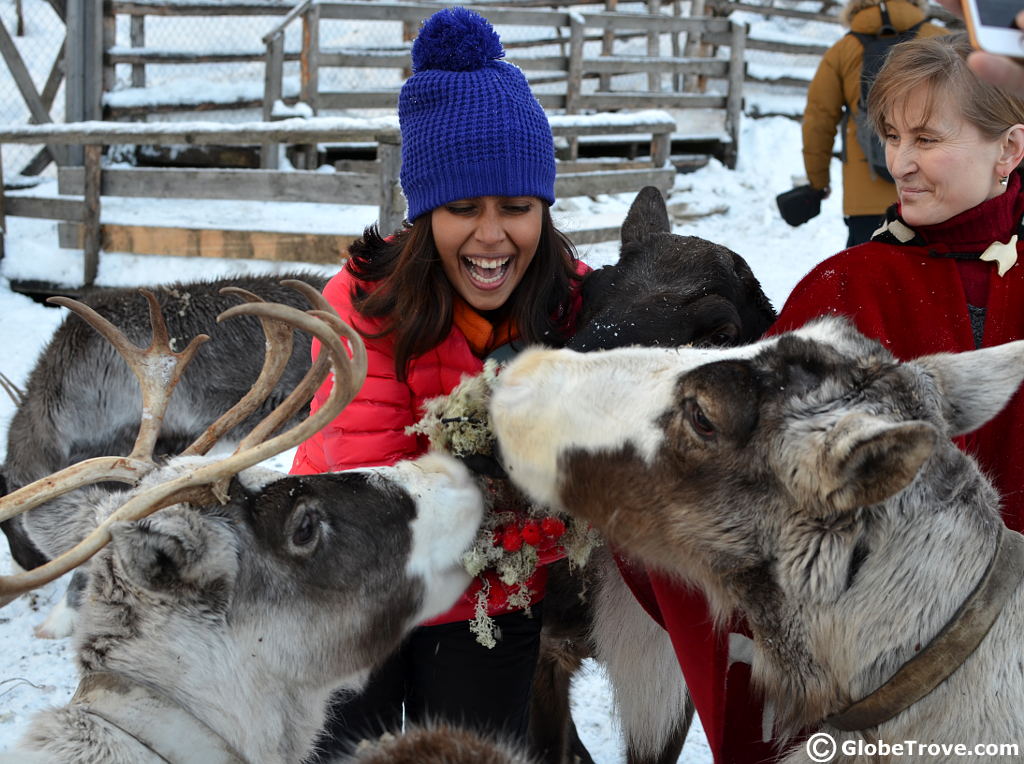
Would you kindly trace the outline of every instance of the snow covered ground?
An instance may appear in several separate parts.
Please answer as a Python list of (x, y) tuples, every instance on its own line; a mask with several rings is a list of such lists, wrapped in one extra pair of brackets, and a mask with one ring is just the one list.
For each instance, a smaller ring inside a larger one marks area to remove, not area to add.
[[(700, 218), (676, 220), (675, 231), (719, 242), (746, 257), (777, 309), (800, 277), (815, 263), (843, 247), (846, 235), (838, 194), (824, 202), (821, 216), (798, 228), (790, 228), (780, 219), (773, 197), (802, 176), (799, 124), (786, 118), (746, 119), (742, 130), (740, 160), (736, 170), (728, 170), (716, 162), (697, 172), (678, 176), (669, 204), (693, 211), (726, 205), (728, 211)], [(34, 639), (31, 628), (40, 622), (62, 588), (59, 581), (0, 610), (0, 752), (11, 747), (35, 710), (68, 701), (76, 683), (71, 641)], [(57, 249), (55, 223), (11, 218), (5, 257), (0, 264), (0, 370), (18, 384), (23, 384), (40, 351), (61, 318), (62, 310), (46, 307), (10, 290), (9, 279), (46, 277), (76, 285), (81, 275), (81, 252)], [(195, 260), (104, 253), (98, 279), (100, 285), (132, 285), (283, 269), (286, 265), (254, 261)], [(591, 666), (574, 686), (574, 712), (581, 735), (599, 764), (612, 764), (623, 760), (607, 685), (599, 668)], [(560, 200), (555, 218), (568, 233), (578, 227), (621, 223), (632, 197), (624, 196)], [(581, 247), (582, 257), (594, 267), (614, 262), (618, 251), (614, 242)], [(226, 219), (269, 218), (278, 212), (265, 205), (228, 205), (221, 211)], [(712, 760), (699, 730), (693, 732), (680, 760), (692, 764), (706, 764)], [(356, 232), (373, 219), (375, 207), (333, 209), (335, 219), (342, 219)], [(0, 395), (0, 459), (6, 448), (6, 431), (14, 406)], [(0, 542), (0, 571), (10, 568), (6, 545)], [(278, 462), (284, 467), (291, 461), (286, 456)], [(311, 222), (321, 212), (310, 211)]]

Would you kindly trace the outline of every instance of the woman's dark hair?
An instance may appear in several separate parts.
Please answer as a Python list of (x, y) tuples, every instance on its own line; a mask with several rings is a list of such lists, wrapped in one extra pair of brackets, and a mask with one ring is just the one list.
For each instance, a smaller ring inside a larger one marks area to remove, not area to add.
[[(394, 236), (384, 240), (374, 225), (366, 229), (362, 238), (350, 245), (348, 266), (358, 279), (371, 285), (371, 289), (355, 288), (353, 306), (364, 317), (380, 320), (381, 330), (374, 333), (361, 331), (368, 339), (393, 334), (396, 373), (400, 379), (405, 379), (408, 363), (440, 343), (450, 332), (453, 316), (454, 290), (447, 278), (434, 243), (430, 214), (424, 214)], [(543, 204), (541, 232), (535, 256), (505, 306), (506, 314), (518, 329), (519, 343), (561, 346), (567, 338), (567, 311), (572, 284), (580, 279), (576, 272), (578, 256), (572, 243), (555, 228), (548, 206)]]

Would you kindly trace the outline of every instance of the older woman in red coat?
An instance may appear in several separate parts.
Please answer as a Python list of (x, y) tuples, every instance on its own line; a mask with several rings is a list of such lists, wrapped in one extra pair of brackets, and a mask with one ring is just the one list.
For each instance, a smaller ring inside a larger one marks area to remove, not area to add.
[[(342, 318), (364, 335), (368, 357), (368, 377), (359, 394), (334, 422), (299, 448), (292, 472), (313, 473), (389, 464), (421, 455), (427, 448), (426, 438), (405, 432), (422, 417), (424, 401), (451, 392), (464, 376), (481, 373), (485, 358), (504, 358), (529, 343), (561, 344), (573, 333), (580, 305), (579, 284), (587, 267), (578, 261), (570, 242), (554, 228), (548, 207), (554, 202), (555, 157), (550, 125), (520, 70), (500, 59), (505, 54), (495, 32), (481, 16), (462, 8), (440, 10), (425, 22), (412, 48), (413, 73), (398, 98), (402, 143), (401, 183), (409, 205), (407, 227), (385, 240), (372, 229), (350, 248), (350, 260), (323, 292)], [(325, 757), (366, 736), (401, 729), (403, 718), (411, 722), (442, 719), (525, 740), (531, 684), (537, 657), (548, 556), (525, 583), (531, 607), (524, 610), (522, 588), (513, 592), (491, 571), (478, 578), (452, 610), (415, 630), (396, 655), (376, 671), (361, 694), (338, 699), (321, 743)], [(491, 648), (479, 643), (469, 626), (479, 602), (484, 602), (500, 636)], [(330, 391), (330, 382), (315, 395), (311, 408), (317, 409)]]

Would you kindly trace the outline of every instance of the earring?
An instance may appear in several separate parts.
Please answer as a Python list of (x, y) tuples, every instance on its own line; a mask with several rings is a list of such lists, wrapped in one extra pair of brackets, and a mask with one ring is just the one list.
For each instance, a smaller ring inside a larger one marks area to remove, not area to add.
[(1000, 177), (999, 181), (1000, 185), (1005, 186), (1007, 185), (1008, 181), (1008, 176), (1009, 175)]

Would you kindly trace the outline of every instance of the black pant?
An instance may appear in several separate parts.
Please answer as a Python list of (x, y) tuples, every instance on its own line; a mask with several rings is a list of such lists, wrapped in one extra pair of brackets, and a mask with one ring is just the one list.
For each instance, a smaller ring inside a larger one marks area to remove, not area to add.
[(860, 216), (846, 216), (844, 220), (848, 226), (849, 232), (847, 243), (847, 248), (869, 241), (873, 232), (884, 222), (884, 215), (862, 215)]
[(494, 617), (501, 634), (496, 646), (490, 649), (479, 644), (466, 621), (416, 628), (399, 650), (372, 674), (368, 684), (358, 696), (338, 693), (332, 698), (330, 712), (317, 744), (323, 758), (350, 751), (359, 740), (378, 737), (383, 731), (401, 731), (404, 705), (406, 722), (415, 724), (433, 720), (443, 720), (525, 743), (533, 676), (539, 651), (542, 602), (531, 607), (532, 617), (520, 611)]

